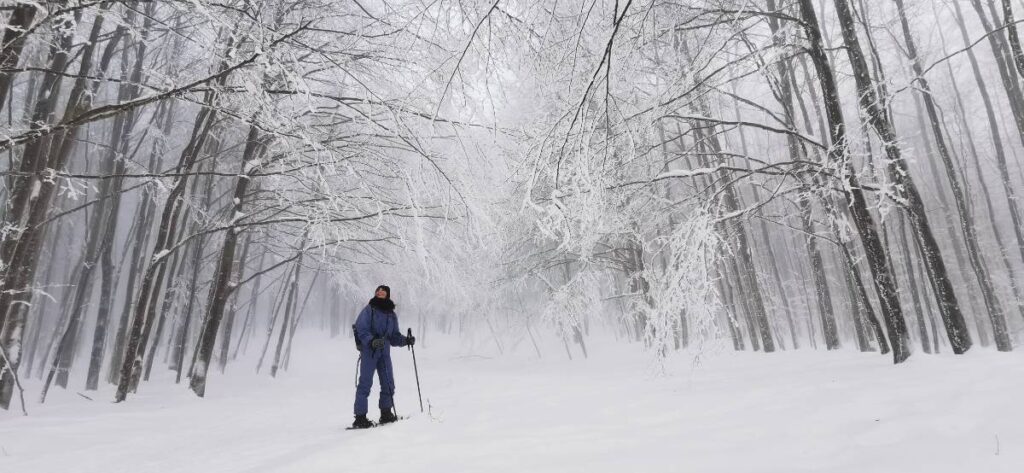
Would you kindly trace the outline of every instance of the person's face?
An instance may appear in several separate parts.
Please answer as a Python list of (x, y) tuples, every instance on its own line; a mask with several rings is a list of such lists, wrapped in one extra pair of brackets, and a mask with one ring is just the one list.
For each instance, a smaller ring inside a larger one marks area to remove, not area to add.
[(375, 295), (377, 298), (386, 299), (388, 295), (386, 291), (384, 289), (380, 288), (376, 290)]

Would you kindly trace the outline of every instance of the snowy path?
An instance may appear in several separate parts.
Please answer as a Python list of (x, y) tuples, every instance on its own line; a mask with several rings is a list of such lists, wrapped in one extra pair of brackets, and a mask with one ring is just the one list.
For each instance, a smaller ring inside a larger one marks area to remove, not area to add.
[(906, 366), (892, 367), (884, 357), (852, 353), (795, 352), (769, 355), (727, 353), (713, 357), (694, 370), (681, 358), (682, 369), (668, 378), (651, 377), (646, 359), (631, 347), (608, 347), (585, 361), (554, 359), (563, 353), (549, 352), (544, 360), (467, 358), (441, 355), (422, 348), (418, 353), (425, 398), (431, 405), (431, 415), (419, 414), (411, 363), (406, 351), (396, 351), (399, 412), (413, 417), (398, 424), (368, 431), (344, 431), (351, 418), (353, 355), (345, 339), (332, 345), (309, 343), (293, 362), (297, 367), (277, 381), (254, 376), (240, 363), (228, 375), (212, 378), (208, 399), (200, 400), (165, 380), (155, 380), (124, 405), (111, 405), (107, 391), (90, 400), (57, 389), (46, 406), (30, 405), (31, 417), (0, 413), (0, 472), (35, 473), (202, 472), (227, 473), (400, 471), (404, 472), (621, 472), (625, 471), (762, 472), (1024, 472), (1024, 355), (978, 351), (963, 357), (916, 355)]

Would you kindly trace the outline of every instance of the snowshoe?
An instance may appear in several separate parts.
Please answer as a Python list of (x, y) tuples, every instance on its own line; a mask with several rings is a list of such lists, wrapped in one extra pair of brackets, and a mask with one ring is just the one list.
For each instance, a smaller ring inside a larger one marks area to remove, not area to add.
[(362, 429), (371, 428), (376, 425), (368, 419), (365, 415), (357, 415), (350, 429)]
[(390, 410), (382, 410), (381, 413), (380, 418), (378, 423), (382, 425), (394, 422), (400, 419)]

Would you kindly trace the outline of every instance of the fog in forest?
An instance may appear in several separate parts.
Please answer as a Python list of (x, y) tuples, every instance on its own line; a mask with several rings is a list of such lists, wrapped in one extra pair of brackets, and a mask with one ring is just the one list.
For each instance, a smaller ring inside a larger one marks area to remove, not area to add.
[(1024, 337), (1024, 203), (1024, 56), (1019, 35), (1022, 2), (1010, 0), (792, 0), (394, 1), (266, 0), (181, 1), (1, 0), (0, 10), (0, 154), (3, 170), (0, 204), (0, 407), (17, 412), (61, 388), (129, 404), (154, 373), (174, 372), (173, 380), (202, 398), (223, 373), (241, 369), (275, 377), (288, 368), (297, 332), (350, 345), (352, 321), (378, 284), (391, 285), (402, 321), (427, 347), (435, 337), (455, 336), (492, 355), (519, 350), (547, 359), (586, 358), (593, 338), (612, 338), (660, 364), (675, 352), (748, 351), (872, 352), (895, 363), (936, 354), (1016, 350)]

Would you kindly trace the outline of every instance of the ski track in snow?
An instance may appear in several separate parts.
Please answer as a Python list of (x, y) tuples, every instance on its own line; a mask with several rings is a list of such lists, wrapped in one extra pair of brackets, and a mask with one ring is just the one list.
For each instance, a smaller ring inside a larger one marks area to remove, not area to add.
[[(34, 379), (26, 385), (30, 415), (23, 418), (17, 410), (0, 413), (0, 473), (199, 473), (303, 473), (365, 471), (442, 472), (621, 472), (625, 471), (692, 472), (958, 472), (991, 473), (1024, 471), (1024, 408), (1018, 400), (1024, 389), (1024, 355), (976, 349), (964, 356), (915, 354), (904, 366), (891, 366), (891, 357), (850, 352), (713, 353), (697, 367), (686, 354), (670, 361), (670, 376), (653, 376), (648, 359), (633, 346), (594, 343), (590, 359), (570, 361), (554, 346), (540, 359), (517, 355), (491, 358), (456, 356), (452, 350), (416, 347), (425, 403), (431, 412), (419, 413), (411, 358), (405, 349), (394, 349), (398, 411), (411, 418), (377, 429), (350, 431), (355, 354), (345, 336), (326, 343), (310, 336), (293, 356), (293, 369), (274, 380), (264, 373), (256, 377), (246, 360), (230, 366), (226, 375), (212, 372), (206, 400), (193, 397), (185, 382), (175, 387), (172, 373), (158, 373), (124, 404), (111, 404), (112, 389), (90, 394), (92, 402), (71, 391), (53, 389), (46, 405), (34, 403), (40, 384)], [(376, 418), (376, 388), (371, 398), (371, 418)]]

